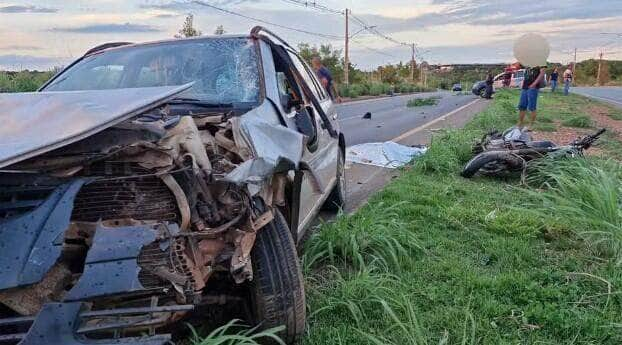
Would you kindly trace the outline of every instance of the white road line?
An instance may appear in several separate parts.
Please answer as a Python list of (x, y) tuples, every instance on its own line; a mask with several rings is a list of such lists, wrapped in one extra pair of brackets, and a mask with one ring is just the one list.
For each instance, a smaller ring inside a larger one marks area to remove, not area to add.
[(620, 106), (622, 106), (622, 102), (618, 101), (608, 98), (604, 97), (596, 96), (592, 94), (582, 92), (578, 91), (571, 91), (573, 92), (580, 95), (590, 98), (594, 98), (607, 102), (614, 103)]
[(401, 141), (418, 132), (436, 123), (444, 120), (449, 117), (466, 108), (480, 101), (480, 99), (476, 99), (452, 111), (433, 120), (425, 124), (410, 130), (392, 139), (392, 141), (397, 142)]

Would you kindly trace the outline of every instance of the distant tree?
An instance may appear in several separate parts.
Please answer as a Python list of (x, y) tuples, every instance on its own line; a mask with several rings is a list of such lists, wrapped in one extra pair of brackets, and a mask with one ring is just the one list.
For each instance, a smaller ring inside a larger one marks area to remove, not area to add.
[[(341, 55), (342, 51), (333, 48), (330, 44), (326, 45), (322, 44), (319, 48), (316, 46), (312, 46), (307, 43), (300, 43), (298, 46), (299, 54), (306, 62), (310, 64), (313, 57), (318, 56), (326, 68), (328, 68), (332, 75), (334, 80), (339, 83), (343, 80), (344, 70), (343, 68), (344, 64), (344, 60)], [(354, 68), (351, 64), (350, 69), (351, 75)]]
[(202, 33), (193, 26), (193, 21), (194, 17), (193, 14), (188, 14), (185, 19), (182, 27), (175, 36), (176, 38), (180, 38), (191, 37), (200, 36)]
[(599, 81), (599, 85), (605, 85), (610, 82), (611, 78), (608, 61), (606, 61), (606, 60), (602, 62), (601, 72), (601, 76)]
[(226, 32), (223, 25), (218, 25), (214, 32), (215, 35), (222, 35), (226, 33)]

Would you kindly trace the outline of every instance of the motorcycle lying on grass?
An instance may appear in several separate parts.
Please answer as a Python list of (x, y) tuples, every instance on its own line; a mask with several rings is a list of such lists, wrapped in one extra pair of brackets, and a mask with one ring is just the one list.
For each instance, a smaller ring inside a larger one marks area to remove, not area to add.
[(488, 176), (498, 176), (512, 172), (524, 171), (529, 161), (545, 157), (557, 157), (561, 156), (574, 157), (583, 155), (583, 151), (587, 149), (605, 132), (604, 128), (591, 135), (579, 138), (564, 146), (559, 146), (549, 140), (534, 141), (529, 133), (516, 127), (512, 127), (503, 133), (493, 131), (485, 135), (473, 148), (474, 157), (465, 165), (461, 174), (464, 178), (469, 178), (477, 174)]

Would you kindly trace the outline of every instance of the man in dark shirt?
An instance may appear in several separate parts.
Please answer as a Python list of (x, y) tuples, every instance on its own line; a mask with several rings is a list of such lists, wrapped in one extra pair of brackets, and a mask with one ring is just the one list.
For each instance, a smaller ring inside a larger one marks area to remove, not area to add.
[(486, 85), (485, 97), (486, 99), (490, 99), (492, 98), (493, 90), (494, 79), (493, 75), (491, 71), (488, 71), (487, 76), (485, 81)]
[(551, 75), (550, 77), (551, 91), (552, 92), (554, 93), (556, 89), (558, 81), (558, 69), (556, 68), (554, 68), (554, 70)]
[(539, 88), (541, 88), (545, 77), (545, 69), (540, 67), (531, 67), (526, 69), (525, 73), (525, 77), (523, 81), (521, 94), (518, 106), (519, 112), (519, 118), (518, 127), (523, 128), (526, 112), (530, 111), (530, 126), (532, 126), (535, 121), (537, 115), (536, 111), (537, 107), (537, 101), (539, 92)]
[(316, 56), (312, 60), (312, 65), (315, 72), (320, 81), (327, 92), (331, 98), (331, 99), (335, 100), (339, 103), (341, 103), (341, 99), (334, 84), (332, 76), (330, 72), (322, 63), (320, 58)]

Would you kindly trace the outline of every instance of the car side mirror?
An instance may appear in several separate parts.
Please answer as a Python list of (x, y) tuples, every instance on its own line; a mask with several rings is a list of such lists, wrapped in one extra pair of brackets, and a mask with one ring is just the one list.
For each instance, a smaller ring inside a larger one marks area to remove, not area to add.
[(295, 100), (292, 96), (291, 94), (285, 94), (280, 96), (281, 99), (280, 99), (282, 107), (287, 111), (285, 112), (290, 112), (292, 108), (294, 108), (299, 109), (302, 104), (303, 103), (299, 100)]
[(313, 117), (310, 112), (312, 110), (308, 108), (303, 108), (296, 112), (295, 121), (298, 131), (309, 138), (309, 143), (314, 143), (317, 135), (317, 130), (314, 121)]

